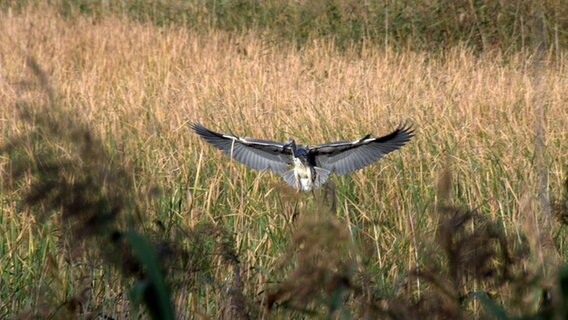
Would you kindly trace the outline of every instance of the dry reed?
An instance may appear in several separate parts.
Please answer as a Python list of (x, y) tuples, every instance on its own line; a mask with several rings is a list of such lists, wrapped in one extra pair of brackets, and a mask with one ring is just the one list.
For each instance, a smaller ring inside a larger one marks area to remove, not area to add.
[[(453, 201), (462, 208), (476, 208), (475, 215), (499, 224), (506, 241), (524, 243), (523, 225), (538, 226), (535, 200), (524, 195), (537, 193), (537, 178), (533, 170), (535, 106), (531, 104), (536, 93), (528, 55), (512, 55), (505, 59), (498, 53), (474, 54), (459, 46), (434, 59), (425, 52), (395, 51), (375, 46), (339, 53), (327, 42), (314, 41), (302, 48), (266, 42), (257, 34), (240, 35), (212, 32), (205, 36), (186, 29), (131, 22), (115, 17), (65, 19), (49, 12), (1, 13), (0, 68), (0, 145), (30, 130), (30, 122), (22, 121), (14, 107), (22, 98), (38, 101), (32, 90), (36, 85), (26, 75), (30, 67), (25, 57), (34, 56), (50, 80), (54, 99), (82, 120), (108, 153), (104, 159), (125, 159), (133, 193), (153, 195), (144, 219), (160, 221), (173, 239), (177, 228), (198, 235), (218, 235), (194, 248), (195, 241), (182, 242), (183, 251), (209, 256), (224, 251), (235, 255), (196, 263), (195, 270), (208, 269), (178, 283), (198, 283), (202, 286), (179, 295), (176, 305), (191, 309), (187, 314), (233, 315), (234, 305), (254, 302), (269, 286), (281, 265), (280, 258), (301, 237), (301, 229), (286, 211), (291, 200), (283, 193), (281, 180), (266, 173), (253, 172), (206, 147), (186, 126), (196, 119), (214, 129), (285, 141), (290, 135), (310, 144), (342, 138), (357, 138), (368, 132), (379, 134), (387, 132), (403, 120), (410, 120), (416, 128), (416, 139), (401, 151), (349, 177), (334, 178), (338, 222), (347, 228), (338, 234), (349, 238), (359, 254), (348, 255), (376, 284), (367, 287), (330, 277), (321, 283), (324, 292), (336, 282), (351, 288), (354, 295), (377, 290), (379, 283), (391, 294), (365, 296), (373, 301), (373, 310), (390, 310), (376, 301), (396, 294), (396, 281), (407, 278), (410, 296), (422, 295), (419, 277), (409, 276), (423, 263), (427, 250), (420, 245), (421, 239), (437, 232), (445, 234), (435, 210), (437, 174), (448, 162), (452, 164), (453, 183), (446, 184)], [(0, 316), (42, 305), (37, 291), (24, 293), (23, 286), (42, 288), (54, 240), (53, 226), (34, 232), (35, 215), (20, 215), (19, 192), (5, 193), (10, 182), (2, 179), (0, 232), (3, 236), (0, 274), (19, 273), (19, 278), (4, 277), (1, 291)], [(551, 194), (559, 194), (566, 175), (568, 111), (565, 94), (568, 87), (566, 57), (543, 64), (540, 87), (543, 100), (544, 162)], [(119, 314), (121, 285), (112, 279), (117, 276), (99, 265), (87, 275), (93, 295), (88, 303), (104, 314)], [(75, 287), (74, 280), (85, 272), (66, 263), (64, 258), (54, 257), (61, 280), (61, 292), (72, 292), (72, 297), (81, 297), (82, 287)], [(295, 285), (284, 279), (280, 290), (270, 296), (269, 305), (290, 297)], [(323, 266), (342, 276), (344, 256), (331, 257)], [(460, 271), (476, 277), (491, 266), (489, 262), (472, 271)], [(227, 233), (235, 249), (211, 249), (222, 245)], [(566, 253), (565, 239), (554, 238), (559, 254)], [(563, 220), (565, 205), (560, 201), (553, 211)], [(262, 314), (249, 304), (245, 317)], [(8, 172), (8, 159), (2, 154), (2, 175)], [(313, 303), (311, 292), (301, 292), (298, 297)], [(501, 231), (490, 233), (493, 240), (501, 241)], [(291, 271), (304, 280), (306, 270)], [(453, 285), (461, 286), (458, 275), (451, 277)], [(312, 266), (298, 259), (296, 266)], [(32, 181), (26, 181), (18, 188), (25, 189)], [(233, 302), (223, 306), (228, 294)], [(320, 259), (311, 252), (307, 259)], [(65, 151), (66, 144), (54, 144)]]

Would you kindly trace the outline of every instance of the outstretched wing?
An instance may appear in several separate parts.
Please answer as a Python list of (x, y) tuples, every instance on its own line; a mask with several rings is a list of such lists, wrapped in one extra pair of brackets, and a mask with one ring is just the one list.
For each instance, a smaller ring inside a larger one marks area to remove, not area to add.
[(287, 145), (283, 143), (266, 140), (236, 137), (236, 136), (217, 133), (206, 128), (200, 124), (196, 123), (192, 125), (192, 129), (206, 141), (215, 147), (219, 149), (236, 160), (254, 169), (261, 170), (269, 169), (277, 173), (283, 173), (286, 169), (286, 165), (291, 163), (291, 150)]
[(385, 155), (400, 148), (414, 136), (414, 132), (410, 126), (401, 125), (393, 132), (385, 136), (376, 138), (369, 135), (355, 141), (340, 141), (319, 145), (310, 149), (311, 154), (313, 154), (315, 160), (315, 164), (319, 167), (334, 171), (339, 175), (343, 175), (352, 172), (377, 161)]

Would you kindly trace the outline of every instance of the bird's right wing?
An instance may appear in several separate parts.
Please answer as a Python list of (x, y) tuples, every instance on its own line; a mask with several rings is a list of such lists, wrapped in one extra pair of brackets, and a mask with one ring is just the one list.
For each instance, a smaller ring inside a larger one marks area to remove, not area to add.
[(385, 155), (401, 147), (413, 137), (413, 132), (412, 127), (401, 125), (394, 131), (386, 136), (378, 137), (373, 137), (369, 135), (355, 141), (340, 141), (324, 144), (311, 148), (310, 152), (314, 155), (316, 166), (332, 171), (339, 175), (343, 175), (354, 171), (377, 161)]
[(292, 164), (291, 159), (292, 152), (290, 147), (283, 143), (266, 140), (247, 138), (243, 138), (231, 135), (227, 135), (214, 132), (197, 123), (192, 125), (192, 129), (206, 141), (215, 147), (221, 150), (226, 154), (238, 161), (254, 169), (261, 170), (269, 169), (277, 173), (283, 173), (286, 169), (287, 164)]

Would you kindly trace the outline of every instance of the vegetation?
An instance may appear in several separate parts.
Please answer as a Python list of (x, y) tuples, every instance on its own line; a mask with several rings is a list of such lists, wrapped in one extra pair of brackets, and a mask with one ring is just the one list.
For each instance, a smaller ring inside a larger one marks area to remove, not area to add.
[(258, 32), (267, 40), (278, 43), (282, 41), (291, 42), (301, 46), (321, 37), (333, 41), (338, 48), (363, 47), (378, 45), (391, 48), (410, 49), (444, 50), (459, 45), (464, 45), (477, 51), (498, 50), (506, 52), (530, 51), (533, 40), (544, 38), (548, 47), (558, 53), (568, 47), (568, 2), (561, 0), (533, 1), (497, 1), (489, 0), (467, 1), (374, 1), (340, 0), (283, 1), (277, 0), (204, 0), (198, 1), (176, 0), (132, 0), (110, 1), (76, 0), (52, 0), (48, 1), (28, 0), (17, 1), (0, 0), (0, 8), (20, 11), (32, 5), (43, 11), (45, 1), (66, 17), (84, 15), (94, 18), (116, 15), (143, 22), (150, 22), (159, 26), (180, 25), (204, 33), (217, 30), (244, 32)]
[[(394, 31), (386, 46), (371, 34), (364, 46), (348, 46), (330, 39), (312, 24), (300, 42), (275, 42), (265, 36), (267, 27), (253, 16), (245, 22), (218, 19), (214, 24), (191, 22), (191, 17), (211, 17), (211, 12), (179, 18), (174, 11), (166, 15), (159, 5), (174, 7), (175, 2), (121, 2), (122, 8), (106, 2), (55, 2), (51, 4), (1, 2), (0, 62), (0, 311), (0, 318), (173, 318), (337, 318), (529, 318), (540, 319), (563, 318), (567, 313), (566, 224), (568, 213), (568, 149), (567, 66), (560, 28), (557, 45), (543, 55), (508, 44), (480, 48), (461, 41), (447, 41), (441, 54), (415, 49), (431, 47), (436, 41), (405, 47), (424, 31)], [(404, 119), (413, 123), (417, 135), (408, 145), (372, 166), (345, 177), (336, 177), (315, 196), (295, 193), (276, 176), (247, 169), (204, 144), (187, 126), (197, 120), (214, 129), (279, 140), (292, 136), (308, 143), (386, 133)], [(215, 2), (181, 3), (195, 9)], [(289, 3), (290, 8), (308, 6), (308, 2)], [(335, 30), (330, 36), (338, 41), (343, 33)], [(258, 6), (277, 5), (270, 2), (249, 2)]]

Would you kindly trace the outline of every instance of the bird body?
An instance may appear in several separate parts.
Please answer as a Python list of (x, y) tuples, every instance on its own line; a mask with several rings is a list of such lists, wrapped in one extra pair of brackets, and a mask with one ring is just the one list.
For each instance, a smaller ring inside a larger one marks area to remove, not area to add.
[(373, 137), (367, 133), (363, 138), (353, 141), (340, 141), (311, 146), (297, 145), (293, 139), (284, 143), (250, 138), (243, 138), (232, 135), (222, 134), (210, 130), (199, 124), (195, 123), (192, 127), (194, 131), (210, 144), (221, 150), (232, 158), (254, 169), (261, 170), (270, 170), (281, 175), (290, 186), (302, 191), (310, 191), (323, 185), (332, 172), (342, 175), (352, 172), (379, 160), (383, 156), (401, 147), (413, 137), (413, 130), (409, 127), (401, 126), (388, 135), (380, 137)]
[(315, 173), (313, 167), (305, 165), (297, 158), (293, 158), (294, 164), (294, 173), (296, 181), (299, 185), (295, 187), (304, 191), (310, 191), (313, 187), (313, 180), (315, 177)]

